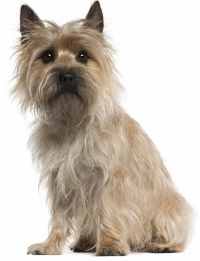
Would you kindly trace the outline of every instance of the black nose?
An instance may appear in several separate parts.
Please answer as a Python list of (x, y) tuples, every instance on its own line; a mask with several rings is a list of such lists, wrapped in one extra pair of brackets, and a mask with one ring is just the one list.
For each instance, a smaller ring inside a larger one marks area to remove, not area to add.
[(67, 92), (71, 93), (75, 93), (77, 92), (78, 82), (78, 78), (76, 74), (77, 73), (71, 72), (65, 72), (61, 71), (63, 72), (59, 72), (58, 77), (58, 91), (61, 93), (65, 93)]
[(76, 73), (70, 73), (72, 72), (65, 73), (61, 72), (60, 74), (59, 72), (59, 82), (62, 86), (65, 85), (66, 87), (69, 86), (73, 86), (76, 82), (77, 78), (75, 74)]

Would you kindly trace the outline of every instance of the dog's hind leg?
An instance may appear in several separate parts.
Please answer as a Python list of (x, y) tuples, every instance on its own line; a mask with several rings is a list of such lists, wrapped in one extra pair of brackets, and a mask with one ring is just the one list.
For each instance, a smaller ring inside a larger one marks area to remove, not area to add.
[(159, 210), (152, 223), (152, 239), (150, 243), (146, 248), (146, 251), (151, 252), (166, 253), (179, 252), (183, 251), (187, 242), (190, 230), (191, 216), (191, 210), (186, 201), (177, 193), (172, 193), (166, 198), (162, 200)]

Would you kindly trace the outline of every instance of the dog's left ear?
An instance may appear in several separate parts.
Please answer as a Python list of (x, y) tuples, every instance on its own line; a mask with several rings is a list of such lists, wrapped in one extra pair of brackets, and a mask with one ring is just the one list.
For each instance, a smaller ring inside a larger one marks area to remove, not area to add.
[(86, 25), (94, 29), (95, 29), (100, 32), (103, 32), (104, 24), (104, 20), (102, 10), (99, 1), (95, 1), (92, 6), (91, 6), (89, 11), (86, 17)]

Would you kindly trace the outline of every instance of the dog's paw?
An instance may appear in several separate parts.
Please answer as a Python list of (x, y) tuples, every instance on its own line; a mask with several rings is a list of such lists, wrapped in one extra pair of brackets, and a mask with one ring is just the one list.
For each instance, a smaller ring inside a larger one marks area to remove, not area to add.
[(71, 247), (71, 250), (74, 252), (95, 252), (96, 250), (96, 244), (92, 238), (88, 237), (83, 237), (83, 236), (79, 238), (79, 239), (73, 247)]
[(89, 248), (84, 249), (86, 248), (82, 248), (78, 246), (75, 246), (70, 248), (71, 250), (72, 251), (78, 253), (85, 252), (89, 252), (87, 253), (91, 252), (95, 252), (95, 247)]
[(59, 251), (54, 248), (53, 249), (51, 245), (51, 247), (44, 243), (40, 243), (38, 244), (34, 244), (29, 247), (27, 251), (27, 254), (30, 255), (59, 255), (60, 253)]
[(85, 252), (85, 250), (75, 246), (75, 247), (70, 248), (71, 250), (72, 251), (78, 253)]
[(27, 254), (30, 255), (46, 255), (47, 253), (46, 254), (46, 249), (45, 244), (41, 244), (43, 243), (39, 244), (34, 244), (29, 247), (27, 251)]
[(98, 256), (125, 256), (127, 253), (124, 251), (122, 251), (114, 249), (108, 247), (104, 248), (106, 247), (102, 248), (95, 254)]

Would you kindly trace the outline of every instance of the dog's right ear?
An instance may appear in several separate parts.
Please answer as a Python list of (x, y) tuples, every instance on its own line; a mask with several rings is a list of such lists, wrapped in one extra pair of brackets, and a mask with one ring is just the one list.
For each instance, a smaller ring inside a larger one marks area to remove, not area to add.
[(35, 25), (38, 25), (43, 26), (43, 24), (42, 22), (35, 12), (27, 5), (23, 5), (21, 6), (20, 17), (20, 33), (21, 31), (22, 40), (26, 38), (27, 36), (31, 31)]

